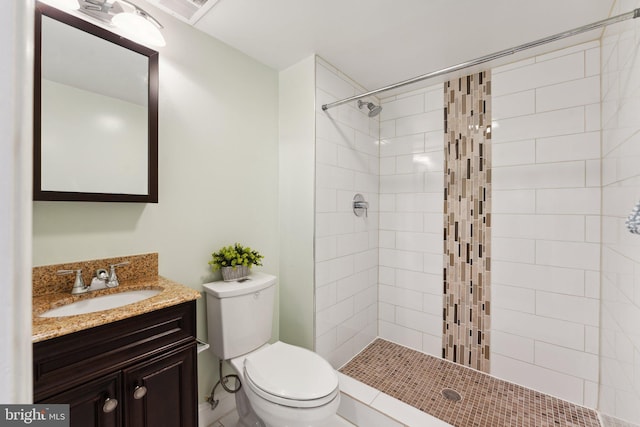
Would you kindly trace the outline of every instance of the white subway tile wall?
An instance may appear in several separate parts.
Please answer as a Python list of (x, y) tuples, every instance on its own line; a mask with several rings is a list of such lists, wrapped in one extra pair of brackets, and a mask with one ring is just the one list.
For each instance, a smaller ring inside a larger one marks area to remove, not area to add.
[[(635, 21), (609, 26), (602, 39), (493, 69), (492, 311), (492, 374), (589, 407), (598, 407), (602, 412), (640, 425), (640, 274), (640, 238), (627, 232), (623, 224), (632, 207), (640, 200), (640, 84), (639, 27)], [(338, 367), (376, 335), (440, 357), (441, 331), (429, 324), (442, 321), (443, 102), (441, 84), (384, 99), (380, 121), (365, 118), (353, 103), (322, 113), (319, 105), (355, 94), (363, 89), (321, 59), (317, 61), (317, 184), (316, 349)], [(360, 221), (350, 212), (353, 193), (362, 192), (371, 204), (369, 220)], [(640, 7), (640, 0), (617, 0), (612, 15)]]
[(444, 122), (443, 115), (444, 101), (442, 84), (382, 100), (380, 158), (380, 214), (379, 337), (440, 357), (442, 353), (443, 237), (444, 140)]
[(594, 404), (597, 399), (598, 361), (600, 241), (599, 215), (600, 211), (600, 118), (591, 112), (600, 108), (600, 74), (593, 64), (599, 56), (599, 42), (591, 42), (493, 70), (493, 148), (492, 331), (493, 336), (491, 374), (583, 405)]
[[(640, 27), (635, 20), (608, 27), (603, 36), (601, 49), (602, 161), (602, 259), (600, 391), (599, 408), (603, 413), (640, 425), (640, 334), (638, 330), (640, 323), (640, 236), (629, 233), (623, 223), (634, 205), (640, 201), (640, 77)], [(640, 7), (640, 0), (618, 0), (611, 13), (615, 15)], [(604, 425), (620, 425), (614, 423), (610, 424), (608, 418)]]
[[(355, 101), (323, 112), (320, 105), (352, 96), (365, 90), (321, 58), (316, 59), (316, 224), (315, 237), (316, 351), (335, 367), (340, 367), (359, 352), (377, 336), (378, 258), (379, 163), (378, 158), (379, 118), (369, 118), (364, 110), (359, 110)], [(356, 217), (351, 209), (355, 193), (362, 193), (370, 207), (366, 217)]]

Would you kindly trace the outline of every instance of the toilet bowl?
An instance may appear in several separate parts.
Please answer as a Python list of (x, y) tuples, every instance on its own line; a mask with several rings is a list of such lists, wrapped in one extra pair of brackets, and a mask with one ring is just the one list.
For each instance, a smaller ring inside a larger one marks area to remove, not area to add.
[(252, 273), (248, 279), (241, 282), (213, 282), (202, 285), (207, 297), (207, 316), (210, 350), (221, 360), (228, 360), (240, 379), (242, 386), (236, 394), (236, 403), (242, 427), (324, 427), (335, 420), (340, 398), (337, 373), (327, 361), (312, 351), (278, 341), (272, 344), (267, 344), (271, 336), (276, 277), (262, 273)]
[(243, 386), (240, 392), (244, 393), (253, 411), (264, 423), (265, 427), (314, 427), (326, 425), (335, 417), (340, 401), (337, 372), (326, 361), (316, 354), (308, 350), (281, 342), (262, 347), (249, 354), (231, 360), (231, 364), (240, 377)]

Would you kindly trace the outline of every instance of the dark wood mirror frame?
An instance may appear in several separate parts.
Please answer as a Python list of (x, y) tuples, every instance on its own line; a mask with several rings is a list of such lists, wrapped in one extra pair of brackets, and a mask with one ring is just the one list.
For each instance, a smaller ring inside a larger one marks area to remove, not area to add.
[[(158, 52), (129, 40), (77, 17), (66, 13), (47, 5), (38, 2), (36, 5), (35, 22), (34, 79), (34, 112), (33, 199), (41, 201), (88, 201), (158, 203)], [(149, 66), (148, 75), (148, 175), (147, 180), (148, 194), (95, 193), (63, 191), (46, 191), (42, 189), (41, 172), (42, 163), (41, 118), (41, 55), (42, 19), (43, 15), (86, 32), (102, 39), (138, 53), (147, 57)]]

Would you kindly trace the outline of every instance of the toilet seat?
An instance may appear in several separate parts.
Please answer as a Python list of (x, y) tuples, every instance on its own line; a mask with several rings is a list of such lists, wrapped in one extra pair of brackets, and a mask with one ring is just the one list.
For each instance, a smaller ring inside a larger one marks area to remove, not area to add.
[(327, 361), (312, 351), (280, 342), (277, 342), (248, 355), (244, 362), (244, 375), (246, 385), (260, 397), (270, 402), (285, 406), (300, 408), (312, 408), (322, 406), (334, 400), (338, 393), (338, 378), (335, 371)]

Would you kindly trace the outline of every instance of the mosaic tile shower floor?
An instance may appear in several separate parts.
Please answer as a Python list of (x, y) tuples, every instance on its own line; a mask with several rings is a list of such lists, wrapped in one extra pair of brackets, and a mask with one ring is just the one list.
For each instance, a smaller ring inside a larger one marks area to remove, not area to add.
[[(595, 411), (512, 383), (506, 382), (477, 371), (380, 339), (376, 340), (342, 368), (340, 372), (457, 427), (601, 427)], [(441, 393), (444, 388), (454, 389), (462, 395), (462, 400), (455, 402), (444, 398)]]

